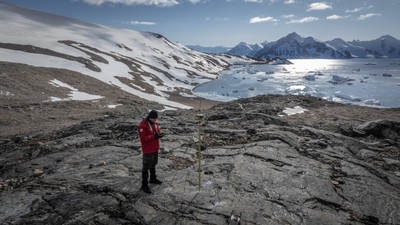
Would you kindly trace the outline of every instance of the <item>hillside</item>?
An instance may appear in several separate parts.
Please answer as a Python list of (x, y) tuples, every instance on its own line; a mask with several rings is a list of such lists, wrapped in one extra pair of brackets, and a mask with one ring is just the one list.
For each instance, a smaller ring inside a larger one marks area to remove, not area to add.
[[(84, 22), (51, 14), (16, 7), (8, 4), (0, 3), (0, 19), (7, 22), (0, 24), (0, 61), (24, 64), (37, 67), (55, 68), (71, 71), (71, 73), (80, 73), (79, 81), (67, 80), (66, 76), (48, 76), (53, 73), (47, 73), (47, 79), (37, 79), (33, 85), (38, 85), (47, 89), (53, 88), (51, 83), (57, 77), (57, 81), (69, 86), (77, 90), (76, 83), (88, 83), (93, 78), (104, 83), (103, 87), (111, 91), (123, 91), (136, 97), (157, 102), (167, 107), (180, 108), (189, 108), (191, 107), (176, 101), (175, 96), (187, 98), (188, 100), (197, 98), (190, 92), (195, 86), (216, 78), (219, 72), (227, 69), (234, 62), (250, 62), (249, 59), (224, 55), (215, 56), (194, 51), (178, 43), (171, 42), (165, 37), (159, 34), (129, 30), (122, 30)], [(95, 90), (87, 85), (79, 85), (78, 91), (91, 95), (97, 95), (98, 99), (105, 98), (99, 90)], [(44, 100), (50, 101), (65, 100), (65, 95), (58, 95), (42, 91), (37, 93), (43, 95)], [(0, 85), (0, 93), (7, 93), (8, 98), (18, 94), (18, 90), (9, 90), (9, 87), (2, 85), (3, 81)], [(10, 77), (3, 71), (2, 80), (6, 80)]]

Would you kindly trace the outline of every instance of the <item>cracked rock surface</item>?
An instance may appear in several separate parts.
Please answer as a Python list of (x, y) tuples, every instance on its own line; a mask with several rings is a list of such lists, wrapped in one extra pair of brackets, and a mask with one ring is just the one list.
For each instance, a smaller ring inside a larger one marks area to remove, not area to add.
[[(267, 95), (221, 104), (202, 112), (205, 116), (201, 126), (203, 140), (199, 181), (198, 132), (199, 128), (195, 110), (167, 111), (160, 113), (159, 123), (166, 135), (162, 140), (162, 149), (157, 170), (158, 176), (164, 183), (160, 185), (149, 185), (154, 193), (149, 195), (139, 190), (141, 183), (141, 148), (135, 129), (142, 118), (129, 115), (96, 119), (47, 133), (6, 136), (0, 138), (0, 224), (225, 224), (233, 211), (241, 216), (241, 224), (400, 224), (400, 109), (380, 109), (338, 104), (311, 97)], [(280, 113), (286, 108), (296, 106), (307, 109), (306, 113), (289, 116)]]

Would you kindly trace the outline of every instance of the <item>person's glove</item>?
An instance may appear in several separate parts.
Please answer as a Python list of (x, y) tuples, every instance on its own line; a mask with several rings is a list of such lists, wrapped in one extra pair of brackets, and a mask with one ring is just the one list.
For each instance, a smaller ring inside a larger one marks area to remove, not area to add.
[(155, 133), (154, 135), (156, 139), (162, 138), (164, 135), (163, 133)]

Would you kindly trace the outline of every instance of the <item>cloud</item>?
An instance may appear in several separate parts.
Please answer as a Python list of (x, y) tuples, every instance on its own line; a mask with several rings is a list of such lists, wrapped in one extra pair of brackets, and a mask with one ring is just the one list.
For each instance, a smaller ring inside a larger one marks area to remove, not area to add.
[(360, 11), (364, 9), (362, 8), (356, 8), (351, 10), (347, 10), (344, 12), (349, 13), (355, 13)]
[(381, 16), (381, 14), (375, 13), (370, 13), (368, 14), (360, 15), (357, 20), (365, 20), (369, 18), (377, 16)]
[(82, 1), (91, 5), (101, 5), (107, 3), (117, 4), (132, 5), (152, 5), (159, 6), (163, 7), (172, 6), (179, 4), (180, 3), (176, 0), (82, 0)]
[(367, 7), (365, 7), (355, 8), (351, 10), (347, 10), (344, 12), (349, 13), (355, 13), (366, 9), (370, 9), (374, 7), (371, 5)]
[(289, 14), (281, 16), (286, 19), (290, 19), (295, 17), (295, 15), (293, 14)]
[(196, 4), (202, 1), (200, 0), (187, 0), (193, 4)]
[(137, 21), (129, 21), (128, 23), (132, 25), (156, 25), (156, 23), (152, 22)]
[(348, 17), (350, 16), (340, 16), (335, 14), (327, 17), (325, 18), (328, 20), (336, 20), (343, 19)]
[(296, 0), (287, 0), (283, 3), (286, 4), (295, 4), (296, 2)]
[(262, 3), (264, 1), (262, 0), (243, 0), (246, 2), (258, 3)]
[(250, 24), (264, 22), (275, 22), (279, 20), (272, 18), (274, 17), (257, 17), (259, 16), (251, 18), (249, 22)]
[(331, 6), (324, 2), (314, 2), (316, 3), (312, 3), (307, 7), (310, 7), (306, 10), (308, 11), (317, 10), (321, 10), (332, 9), (332, 6)]
[(289, 21), (289, 22), (286, 23), (288, 24), (296, 24), (307, 23), (311, 22), (318, 21), (318, 18), (314, 17), (305, 17), (305, 18), (294, 20), (294, 19)]

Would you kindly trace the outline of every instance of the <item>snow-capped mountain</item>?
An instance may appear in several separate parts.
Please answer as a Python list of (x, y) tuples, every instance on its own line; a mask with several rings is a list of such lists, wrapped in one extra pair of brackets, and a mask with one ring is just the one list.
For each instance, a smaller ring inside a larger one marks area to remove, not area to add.
[(245, 43), (246, 42), (242, 42), (240, 43), (228, 51), (227, 53), (231, 55), (240, 56), (248, 56), (252, 57), (259, 51), (268, 43), (266, 42), (265, 42), (261, 44), (253, 44), (253, 45)]
[(253, 51), (255, 45), (252, 45), (242, 42), (230, 50), (228, 54), (239, 56), (247, 56), (261, 59), (277, 57), (288, 58), (336, 58), (340, 59), (347, 58), (400, 58), (400, 40), (397, 39), (389, 35), (385, 35), (374, 40), (366, 41), (355, 41), (347, 42), (342, 39), (338, 38), (329, 41), (323, 42), (317, 40), (312, 37), (305, 38), (294, 32), (276, 41), (261, 45), (264, 47), (257, 52)]
[(393, 37), (389, 35), (385, 35), (381, 37), (370, 41), (356, 41), (346, 42), (343, 40), (338, 38), (325, 42), (330, 45), (339, 51), (345, 54), (351, 54), (352, 57), (357, 58), (400, 58), (400, 41)]
[[(69, 18), (17, 7), (0, 2), (0, 57), (0, 61), (19, 63), (35, 66), (65, 69), (81, 73), (82, 77), (89, 76), (97, 79), (109, 85), (139, 97), (177, 108), (187, 108), (187, 106), (171, 100), (171, 95), (175, 95), (187, 97), (194, 97), (190, 91), (197, 85), (216, 78), (218, 73), (225, 69), (237, 60), (243, 61), (248, 59), (223, 55), (216, 56), (197, 52), (182, 45), (171, 41), (159, 34), (112, 28), (100, 25), (88, 23)], [(7, 90), (0, 90), (6, 93), (10, 92)], [(53, 80), (49, 79), (49, 86)]]
[(333, 40), (325, 42), (327, 44), (338, 51), (344, 54), (348, 58), (352, 58), (356, 57), (365, 58), (366, 56), (365, 52), (365, 48), (359, 46), (355, 46), (339, 38), (338, 38), (333, 39)]
[(354, 46), (358, 46), (362, 48), (364, 48), (364, 52), (366, 56), (366, 57), (379, 58), (400, 58), (400, 40), (397, 39), (389, 35), (385, 35), (381, 37), (374, 40), (368, 41), (357, 41), (347, 42), (350, 44)]
[(203, 53), (218, 54), (226, 53), (232, 48), (228, 47), (219, 46), (211, 47), (206, 47), (198, 45), (187, 45), (185, 46), (196, 51), (203, 52)]
[(275, 57), (290, 58), (290, 59), (297, 58), (346, 58), (346, 55), (342, 53), (322, 42), (318, 41), (311, 37), (304, 38), (297, 34), (294, 32), (274, 42), (265, 45), (264, 48), (257, 52), (253, 57), (264, 59)]

